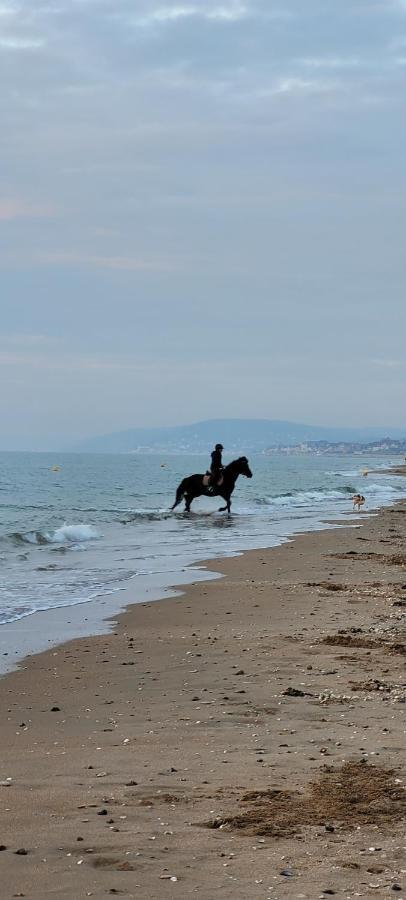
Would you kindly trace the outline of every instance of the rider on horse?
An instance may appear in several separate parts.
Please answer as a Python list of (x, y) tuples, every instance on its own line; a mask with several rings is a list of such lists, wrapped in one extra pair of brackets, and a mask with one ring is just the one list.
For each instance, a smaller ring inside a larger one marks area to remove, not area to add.
[(211, 459), (210, 476), (209, 487), (213, 490), (219, 485), (223, 470), (222, 458), (223, 444), (217, 443), (214, 450), (211, 454)]
[[(247, 458), (243, 456), (230, 462), (226, 467), (221, 466), (221, 445), (217, 445), (212, 455), (213, 460), (211, 472), (206, 474), (196, 473), (184, 478), (178, 486), (174, 503), (171, 508), (173, 510), (185, 499), (185, 512), (189, 513), (191, 504), (195, 498), (210, 495), (219, 495), (226, 501), (226, 506), (220, 507), (219, 511), (227, 511), (230, 515), (231, 507), (231, 496), (234, 490), (238, 477), (242, 475), (250, 479), (252, 475)], [(207, 478), (216, 479), (212, 488), (208, 489)]]

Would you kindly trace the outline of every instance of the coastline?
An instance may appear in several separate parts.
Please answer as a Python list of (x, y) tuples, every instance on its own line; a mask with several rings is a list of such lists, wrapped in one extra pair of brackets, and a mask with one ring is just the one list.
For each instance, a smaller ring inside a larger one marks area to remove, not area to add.
[[(140, 575), (135, 577), (126, 588), (120, 589), (93, 599), (56, 607), (48, 607), (7, 623), (0, 625), (0, 678), (25, 665), (25, 660), (75, 639), (110, 633), (120, 616), (133, 606), (153, 602), (163, 601), (182, 594), (194, 581), (209, 581), (223, 576), (216, 569), (216, 565), (227, 559), (233, 559), (246, 553), (272, 550), (294, 541), (302, 535), (316, 533), (333, 528), (357, 528), (357, 515), (349, 511), (343, 517), (320, 520), (319, 527), (288, 532), (276, 543), (268, 547), (256, 547), (234, 550), (221, 555), (207, 558), (198, 558), (192, 562), (181, 563), (174, 579), (174, 572), (162, 573), (160, 579), (155, 572), (153, 577)], [(362, 512), (362, 517), (371, 518), (379, 514), (381, 507)]]
[(130, 607), (148, 602), (155, 602), (179, 595), (184, 588), (194, 580), (208, 581), (219, 576), (205, 568), (205, 564), (198, 562), (179, 568), (176, 587), (172, 585), (173, 577), (164, 574), (160, 582), (155, 575), (155, 584), (151, 586), (148, 577), (140, 576), (135, 579), (137, 599), (133, 599), (135, 591), (132, 587), (75, 604), (45, 609), (0, 626), (0, 679), (11, 672), (24, 667), (26, 661), (32, 657), (76, 639), (109, 634), (115, 626), (118, 619)]
[[(149, 546), (144, 560), (141, 549), (143, 540), (137, 533), (108, 534), (107, 540), (83, 545), (85, 552), (75, 559), (72, 553), (56, 561), (47, 544), (49, 533), (38, 525), (39, 531), (34, 533), (35, 541), (43, 533), (45, 544), (20, 571), (15, 572), (16, 587), (11, 573), (4, 586), (6, 600), (0, 627), (0, 677), (24, 662), (24, 658), (76, 637), (109, 632), (116, 617), (131, 604), (172, 596), (173, 584), (183, 585), (199, 577), (210, 578), (206, 560), (231, 557), (248, 550), (276, 546), (295, 539), (297, 535), (329, 528), (331, 522), (345, 527), (351, 520), (355, 523), (358, 514), (348, 508), (350, 500), (331, 484), (320, 506), (318, 490), (299, 491), (296, 506), (293, 493), (282, 494), (273, 511), (265, 506), (265, 515), (260, 505), (254, 518), (235, 515), (231, 521), (214, 515), (192, 516), (187, 523), (181, 519), (174, 550), (172, 533), (160, 554), (158, 541), (157, 556)], [(363, 509), (363, 514), (374, 516), (381, 507), (398, 500), (399, 493), (382, 480), (380, 484), (372, 484), (368, 510)], [(152, 543), (161, 532), (153, 527), (150, 535), (147, 515), (146, 544)], [(397, 482), (400, 495), (405, 494), (401, 479), (395, 478), (390, 482)], [(99, 571), (108, 576), (106, 585), (98, 578)], [(140, 546), (134, 555), (131, 540)], [(92, 521), (87, 530), (100, 525)], [(7, 598), (8, 588), (11, 600), (8, 609)], [(66, 597), (64, 593), (64, 578), (67, 582)], [(294, 506), (288, 509), (292, 497)], [(106, 552), (111, 555), (105, 563)], [(340, 473), (351, 476), (355, 472)], [(100, 539), (105, 537), (101, 528)], [(67, 551), (63, 545), (59, 552)]]
[[(197, 896), (209, 900), (220, 890), (225, 898), (315, 897), (325, 890), (346, 891), (346, 896), (385, 896), (391, 884), (401, 880), (404, 822), (386, 823), (376, 803), (369, 823), (358, 826), (359, 809), (351, 826), (305, 823), (299, 832), (278, 837), (249, 830), (209, 829), (198, 824), (244, 810), (241, 799), (248, 791), (304, 789), (322, 772), (325, 763), (341, 766), (352, 759), (389, 767), (405, 765), (403, 712), (404, 654), (390, 649), (404, 640), (403, 567), (386, 561), (401, 550), (405, 533), (406, 504), (402, 502), (354, 524), (306, 534), (271, 550), (252, 550), (238, 556), (209, 562), (210, 570), (224, 576), (213, 581), (199, 580), (183, 588), (182, 596), (129, 607), (109, 634), (76, 639), (26, 660), (23, 667), (0, 679), (2, 784), (3, 798), (1, 833), (6, 850), (0, 854), (6, 896), (23, 895), (33, 898), (103, 896), (109, 893), (156, 898)], [(344, 630), (344, 646), (321, 643), (327, 635), (335, 639)], [(361, 634), (367, 644), (358, 646), (353, 636)]]
[[(315, 524), (308, 520), (299, 527), (300, 517), (297, 521), (297, 530), (290, 529), (274, 538), (274, 542), (268, 546), (241, 547), (207, 558), (198, 556), (192, 561), (179, 562), (175, 577), (172, 571), (135, 576), (126, 587), (90, 599), (34, 611), (15, 620), (0, 625), (0, 678), (24, 665), (26, 659), (75, 639), (94, 635), (110, 633), (118, 618), (134, 605), (168, 599), (179, 594), (189, 585), (198, 580), (207, 581), (220, 577), (222, 573), (216, 571), (216, 565), (224, 559), (232, 559), (246, 553), (273, 549), (296, 540), (300, 535), (322, 532), (331, 528), (357, 527), (358, 514), (348, 509), (344, 514), (338, 512), (330, 518), (315, 518)], [(362, 516), (369, 518), (376, 516), (383, 507), (373, 507), (362, 512)]]

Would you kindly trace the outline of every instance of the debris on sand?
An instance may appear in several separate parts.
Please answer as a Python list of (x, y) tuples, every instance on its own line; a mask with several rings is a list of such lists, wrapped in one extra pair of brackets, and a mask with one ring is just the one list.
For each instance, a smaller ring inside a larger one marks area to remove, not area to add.
[(374, 678), (367, 681), (362, 682), (358, 682), (350, 681), (351, 687), (351, 691), (362, 691), (375, 692), (377, 691), (387, 693), (391, 692), (391, 685), (378, 679)]
[(402, 639), (404, 635), (402, 632), (400, 635), (401, 640), (391, 643), (380, 638), (375, 639), (366, 637), (359, 637), (349, 633), (341, 633), (334, 635), (328, 635), (321, 639), (321, 643), (333, 646), (340, 646), (352, 648), (358, 648), (379, 650), (380, 649), (396, 655), (406, 655), (406, 644)]
[(288, 687), (287, 689), (283, 691), (283, 696), (296, 697), (304, 697), (308, 696), (310, 697), (314, 696), (312, 693), (304, 691), (303, 690), (292, 687)]
[(370, 649), (379, 649), (381, 646), (381, 642), (372, 638), (360, 637), (356, 637), (351, 634), (337, 634), (335, 635), (329, 635), (322, 639), (321, 643), (332, 645)]
[(318, 701), (322, 704), (326, 705), (330, 703), (351, 703), (360, 698), (355, 695), (344, 694), (342, 693), (338, 693), (332, 690), (325, 690), (320, 693), (318, 697)]
[(248, 809), (234, 815), (218, 818), (205, 823), (205, 827), (235, 830), (247, 834), (258, 834), (279, 837), (287, 837), (296, 834), (302, 826), (319, 826), (333, 822), (345, 828), (366, 824), (379, 825), (386, 822), (400, 821), (406, 818), (406, 792), (404, 786), (396, 780), (394, 771), (374, 766), (362, 761), (358, 762), (348, 762), (339, 767), (326, 766), (318, 779), (310, 784), (308, 792), (304, 794), (298, 792), (275, 789), (250, 792), (242, 796), (241, 802), (249, 805)]
[(372, 552), (363, 552), (349, 551), (344, 553), (334, 553), (330, 555), (337, 559), (355, 559), (358, 561), (371, 561), (388, 565), (406, 566), (406, 553), (383, 554)]
[(326, 581), (321, 582), (307, 582), (305, 586), (312, 587), (316, 587), (325, 590), (333, 592), (345, 592), (352, 588), (347, 584), (338, 583)]

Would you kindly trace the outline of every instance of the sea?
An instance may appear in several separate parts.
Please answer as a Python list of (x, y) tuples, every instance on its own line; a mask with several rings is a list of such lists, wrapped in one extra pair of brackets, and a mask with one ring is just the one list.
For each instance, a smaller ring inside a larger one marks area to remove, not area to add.
[[(218, 512), (219, 498), (201, 498), (193, 503), (191, 514), (170, 511), (177, 485), (185, 475), (207, 470), (208, 456), (180, 454), (95, 454), (0, 453), (0, 627), (35, 615), (40, 611), (103, 601), (104, 617), (118, 610), (122, 591), (133, 603), (144, 601), (147, 585), (150, 597), (162, 596), (162, 589), (195, 577), (203, 560), (234, 555), (247, 549), (272, 547), (292, 538), (293, 534), (327, 528), (331, 522), (358, 523), (360, 518), (352, 510), (351, 496), (360, 490), (366, 497), (365, 509), (369, 514), (406, 496), (406, 477), (385, 474), (385, 469), (401, 460), (381, 458), (251, 454), (252, 480), (240, 476), (235, 489), (231, 516)], [(375, 471), (363, 474), (369, 467)]]

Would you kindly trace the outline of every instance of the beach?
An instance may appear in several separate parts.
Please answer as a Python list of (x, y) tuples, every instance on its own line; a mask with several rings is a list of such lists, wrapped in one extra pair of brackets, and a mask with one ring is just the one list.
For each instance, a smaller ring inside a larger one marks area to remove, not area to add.
[(187, 585), (177, 597), (131, 606), (119, 618), (111, 633), (76, 639), (25, 660), (18, 670), (0, 679), (1, 728), (1, 790), (0, 860), (3, 897), (66, 898), (118, 896), (156, 900), (194, 896), (211, 900), (217, 895), (242, 900), (293, 898), (406, 896), (405, 817), (406, 582), (405, 563), (406, 505), (403, 501), (371, 518), (361, 515), (350, 526), (304, 534), (284, 545), (206, 564), (224, 578)]

